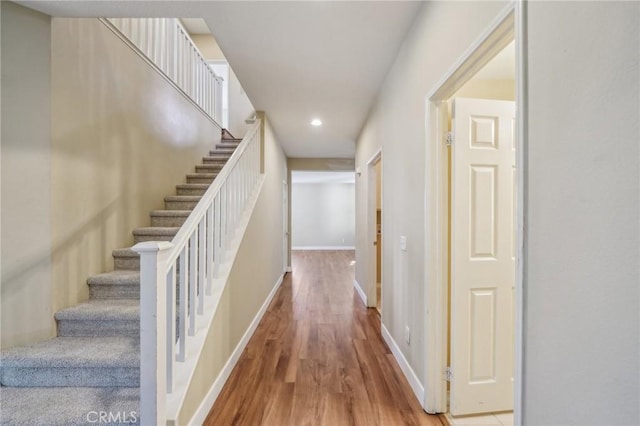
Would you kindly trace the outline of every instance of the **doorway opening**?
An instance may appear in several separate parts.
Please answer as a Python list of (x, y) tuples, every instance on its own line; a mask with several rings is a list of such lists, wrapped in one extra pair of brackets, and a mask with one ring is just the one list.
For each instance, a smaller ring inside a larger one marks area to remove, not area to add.
[(222, 87), (222, 123), (220, 123), (224, 129), (229, 129), (229, 63), (225, 60), (209, 60), (208, 63), (212, 69), (213, 69), (217, 76), (223, 78)]
[(292, 250), (355, 250), (355, 173), (351, 171), (303, 171), (293, 170), (291, 174), (291, 240)]
[(517, 265), (522, 240), (520, 191), (521, 185), (521, 153), (515, 142), (522, 133), (521, 108), (522, 99), (515, 86), (522, 87), (521, 42), (516, 36), (516, 10), (510, 4), (427, 98), (428, 152), (426, 233), (428, 243), (426, 268), (427, 282), (427, 385), (430, 390), (425, 393), (425, 409), (429, 412), (447, 413), (450, 424), (469, 422), (468, 416), (480, 415), (491, 424), (519, 424), (521, 357), (521, 271)]
[(382, 307), (382, 180), (382, 163), (380, 159), (374, 166), (376, 177), (376, 258), (376, 308), (380, 314), (381, 313)]
[(369, 265), (370, 265), (368, 286), (369, 294), (367, 298), (369, 307), (374, 307), (381, 316), (384, 296), (383, 285), (383, 264), (382, 260), (383, 256), (383, 221), (382, 200), (383, 194), (382, 151), (378, 150), (372, 157), (367, 164), (368, 182), (367, 181), (368, 193), (367, 213), (368, 225), (368, 235), (371, 242), (369, 254)]

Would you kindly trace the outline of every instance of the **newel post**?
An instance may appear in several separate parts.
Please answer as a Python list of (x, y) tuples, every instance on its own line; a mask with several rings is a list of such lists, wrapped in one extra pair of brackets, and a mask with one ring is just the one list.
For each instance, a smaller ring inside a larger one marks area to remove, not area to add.
[(167, 343), (166, 328), (166, 276), (161, 266), (166, 262), (166, 258), (173, 245), (168, 242), (143, 242), (137, 244), (131, 249), (140, 254), (140, 410), (139, 414), (142, 424), (166, 425), (167, 370), (166, 347)]

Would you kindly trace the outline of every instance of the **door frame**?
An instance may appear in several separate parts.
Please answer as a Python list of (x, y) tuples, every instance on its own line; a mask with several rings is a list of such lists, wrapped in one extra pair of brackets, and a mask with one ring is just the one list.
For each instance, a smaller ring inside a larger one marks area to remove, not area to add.
[(523, 343), (525, 286), (523, 276), (524, 266), (524, 216), (526, 197), (526, 141), (527, 115), (526, 70), (527, 66), (526, 45), (526, 2), (518, 0), (507, 5), (426, 96), (426, 121), (425, 228), (426, 253), (425, 272), (426, 281), (425, 294), (426, 320), (425, 351), (426, 356), (424, 409), (430, 413), (443, 413), (448, 411), (447, 391), (444, 370), (447, 365), (448, 320), (448, 273), (449, 251), (447, 234), (448, 218), (448, 177), (449, 169), (447, 150), (443, 140), (448, 129), (443, 128), (443, 104), (495, 55), (515, 38), (516, 52), (516, 135), (518, 146), (516, 153), (517, 197), (516, 228), (515, 326), (514, 375), (514, 425), (522, 424), (523, 370), (524, 366)]
[(287, 180), (282, 180), (282, 193), (283, 215), (283, 273), (292, 272), (291, 267), (289, 264), (289, 237), (290, 233), (289, 226), (289, 185)]
[[(367, 274), (367, 307), (371, 307), (375, 308), (377, 305), (376, 277), (377, 273), (376, 268), (377, 261), (376, 256), (376, 246), (372, 243), (377, 240), (377, 231), (376, 227), (377, 221), (377, 205), (376, 201), (377, 197), (377, 184), (376, 177), (377, 173), (375, 167), (378, 162), (382, 162), (383, 156), (382, 147), (380, 147), (367, 162), (367, 226), (366, 230), (367, 240), (367, 257), (368, 261)], [(381, 206), (383, 205), (384, 193), (382, 190), (383, 182), (382, 166), (380, 169), (381, 195)], [(382, 262), (382, 252), (381, 255), (381, 288), (383, 288), (384, 274), (384, 262)], [(381, 234), (383, 230), (383, 226), (381, 223)], [(380, 312), (381, 317), (382, 319), (382, 312)]]

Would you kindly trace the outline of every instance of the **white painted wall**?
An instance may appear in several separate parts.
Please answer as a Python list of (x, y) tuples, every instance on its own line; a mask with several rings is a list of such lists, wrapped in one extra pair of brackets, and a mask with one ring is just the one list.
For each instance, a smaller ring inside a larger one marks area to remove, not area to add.
[[(427, 2), (420, 10), (402, 46), (358, 139), (356, 149), (356, 166), (361, 169), (362, 175), (356, 178), (356, 217), (361, 219), (356, 224), (356, 280), (363, 287), (375, 282), (375, 277), (367, 274), (375, 268), (368, 268), (366, 254), (373, 239), (367, 233), (367, 161), (382, 146), (383, 205), (383, 283), (393, 283), (383, 287), (382, 321), (401, 351), (420, 383), (424, 382), (426, 360), (424, 343), (425, 323), (425, 248), (424, 226), (425, 162), (425, 96), (506, 4), (508, 2)], [(407, 252), (402, 252), (399, 246), (400, 236), (407, 236)], [(406, 344), (404, 335), (407, 325), (411, 333), (410, 344)]]
[(2, 200), (1, 221), (1, 331), (3, 348), (27, 343), (49, 337), (53, 332), (51, 300), (52, 293), (51, 282), (51, 189), (50, 184), (51, 120), (50, 99), (51, 73), (50, 69), (51, 23), (50, 17), (9, 2), (1, 2), (1, 39), (2, 43), (1, 94), (1, 195)]
[(292, 185), (292, 249), (327, 247), (353, 248), (355, 244), (355, 185), (351, 183), (294, 183)]
[(639, 273), (640, 173), (640, 90), (640, 2), (529, 2), (529, 109), (528, 174), (526, 218), (526, 290), (524, 422), (531, 425), (640, 425), (640, 277)]

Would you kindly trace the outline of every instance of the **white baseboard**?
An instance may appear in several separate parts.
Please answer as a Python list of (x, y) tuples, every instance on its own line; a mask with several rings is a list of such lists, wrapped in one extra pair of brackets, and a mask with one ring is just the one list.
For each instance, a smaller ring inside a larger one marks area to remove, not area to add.
[(384, 324), (381, 324), (381, 329), (383, 338), (391, 350), (405, 377), (408, 381), (413, 391), (421, 406), (423, 406), (424, 400), (424, 387), (409, 364), (398, 346), (386, 328)]
[(292, 268), (291, 266), (287, 266), (285, 272), (292, 272)]
[(365, 293), (357, 281), (358, 280), (354, 280), (353, 283), (354, 288), (364, 303), (365, 306), (369, 306), (367, 304), (367, 297)]
[(277, 281), (273, 288), (243, 336), (220, 372), (207, 394), (194, 414), (191, 420), (188, 424), (193, 425), (202, 425), (214, 404), (228, 378), (265, 313), (276, 293), (283, 281), (284, 275), (282, 275)]
[(355, 246), (295, 246), (297, 247), (292, 247), (292, 250), (355, 250)]

